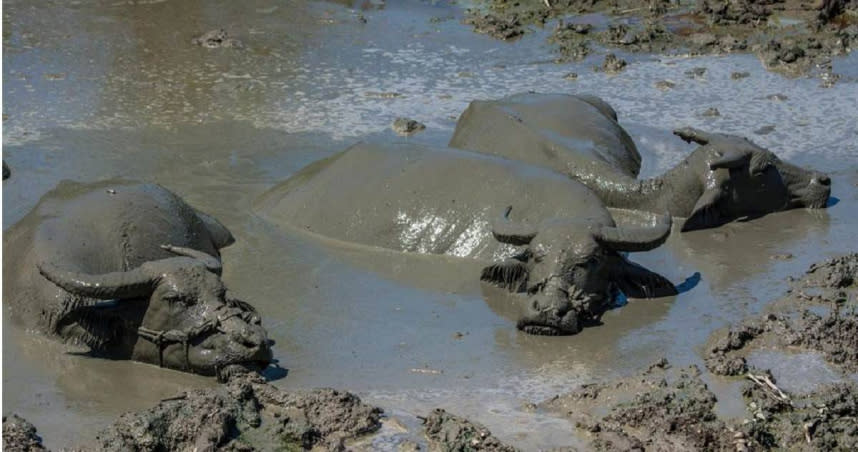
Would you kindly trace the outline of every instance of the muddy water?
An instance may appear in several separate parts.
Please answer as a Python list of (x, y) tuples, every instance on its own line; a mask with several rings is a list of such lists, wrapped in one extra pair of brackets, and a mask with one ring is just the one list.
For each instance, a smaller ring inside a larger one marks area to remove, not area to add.
[[(228, 225), (239, 241), (224, 252), (224, 279), (232, 291), (261, 309), (280, 364), (267, 373), (282, 388), (334, 386), (357, 391), (409, 425), (436, 405), (486, 424), (502, 439), (528, 449), (574, 443), (568, 423), (528, 410), (526, 405), (587, 381), (635, 372), (666, 353), (676, 364), (699, 363), (698, 349), (712, 330), (754, 312), (784, 290), (783, 279), (822, 257), (853, 249), (858, 215), (858, 117), (855, 113), (857, 57), (834, 61), (844, 76), (833, 88), (823, 89), (815, 79), (787, 79), (763, 71), (754, 56), (688, 59), (637, 55), (624, 73), (610, 77), (592, 70), (600, 55), (574, 65), (556, 65), (538, 32), (513, 44), (492, 41), (459, 24), (460, 7), (411, 1), (380, 3), (173, 1), (130, 2), (107, 0), (57, 3), (44, 1), (4, 1), (3, 156), (14, 173), (3, 185), (3, 228), (14, 224), (60, 179), (94, 180), (119, 175), (160, 182)], [(601, 325), (574, 337), (544, 338), (519, 334), (510, 322), (510, 296), (477, 283), (478, 267), (466, 261), (385, 253), (320, 241), (267, 224), (250, 213), (255, 197), (303, 166), (360, 140), (394, 140), (389, 124), (399, 115), (425, 122), (427, 130), (409, 139), (432, 144), (446, 144), (458, 115), (471, 99), (496, 97), (526, 90), (598, 93), (611, 103), (642, 151), (645, 175), (657, 174), (680, 160), (690, 147), (670, 135), (671, 128), (684, 125), (746, 135), (792, 161), (831, 173), (836, 204), (824, 211), (792, 211), (712, 230), (673, 236), (663, 248), (632, 258), (690, 289), (674, 298), (633, 301), (606, 314)], [(212, 385), (211, 380), (132, 363), (86, 359), (9, 323), (3, 315), (3, 413), (16, 411), (35, 423), (51, 448), (84, 443), (120, 412), (149, 406), (184, 387)], [(220, 27), (244, 43), (243, 49), (193, 47), (191, 38)], [(737, 415), (736, 386), (712, 377), (724, 415)], [(689, 79), (684, 72), (696, 67), (708, 68), (702, 78)], [(391, 430), (377, 446), (393, 445), (401, 436)], [(677, 83), (667, 92), (654, 87), (662, 79)], [(713, 118), (699, 114), (713, 106), (722, 114)], [(744, 71), (752, 75), (736, 82), (729, 74)], [(761, 136), (753, 133), (770, 124), (775, 130)], [(571, 71), (580, 74), (575, 82), (562, 78)], [(784, 94), (787, 100), (770, 100), (771, 94)], [(814, 375), (806, 364), (801, 375)]]

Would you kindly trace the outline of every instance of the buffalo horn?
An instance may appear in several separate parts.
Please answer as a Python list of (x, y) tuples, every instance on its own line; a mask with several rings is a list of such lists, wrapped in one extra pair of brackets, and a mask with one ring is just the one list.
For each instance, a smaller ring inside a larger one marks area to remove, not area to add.
[(627, 251), (632, 252), (652, 250), (665, 242), (670, 233), (672, 221), (670, 216), (666, 215), (652, 215), (655, 224), (651, 227), (602, 227), (595, 237), (597, 241), (616, 251)]
[(492, 232), (494, 237), (500, 242), (512, 244), (517, 246), (528, 244), (536, 236), (537, 232), (536, 228), (529, 224), (521, 222), (513, 222), (507, 218), (512, 208), (510, 205), (501, 216), (500, 218), (492, 223)]
[(185, 256), (196, 259), (204, 264), (208, 270), (219, 275), (221, 274), (222, 268), (222, 264), (220, 260), (204, 252), (189, 248), (170, 245), (161, 245), (161, 248), (178, 255)]
[(148, 296), (152, 289), (152, 279), (139, 268), (123, 272), (114, 272), (97, 275), (73, 272), (62, 270), (52, 264), (42, 263), (37, 265), (41, 274), (53, 283), (69, 292), (76, 295), (100, 299), (121, 299)]

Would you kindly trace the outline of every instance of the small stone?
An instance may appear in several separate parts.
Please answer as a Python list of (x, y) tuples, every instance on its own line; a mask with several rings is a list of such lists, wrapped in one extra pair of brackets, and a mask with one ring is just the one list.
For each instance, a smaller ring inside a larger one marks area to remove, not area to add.
[(571, 72), (567, 74), (563, 77), (566, 80), (574, 81), (577, 80), (578, 76), (578, 74), (574, 72)]
[(685, 72), (685, 76), (686, 75), (690, 78), (702, 78), (706, 71), (706, 67), (696, 67)]
[(755, 134), (760, 135), (765, 135), (770, 133), (774, 131), (776, 126), (772, 125), (766, 125), (754, 131)]
[(607, 73), (611, 73), (613, 74), (618, 73), (625, 69), (627, 65), (627, 61), (617, 57), (614, 53), (610, 53), (605, 56), (605, 59), (601, 67), (601, 70)]
[(711, 107), (701, 113), (702, 116), (709, 117), (716, 117), (720, 116), (720, 113), (718, 109), (714, 107)]
[(766, 96), (766, 99), (774, 101), (784, 101), (788, 100), (788, 96), (778, 93), (777, 94), (773, 94)]
[(656, 82), (655, 85), (656, 88), (662, 90), (662, 91), (666, 91), (675, 87), (676, 85), (675, 83), (668, 80), (661, 80), (663, 81)]
[(746, 78), (750, 76), (750, 72), (735, 72), (731, 73), (731, 79), (736, 80), (738, 80)]
[(772, 261), (773, 260), (783, 260), (781, 261), (790, 260), (794, 258), (793, 254), (789, 253), (784, 253), (782, 254), (776, 254), (771, 256)]
[(398, 134), (404, 136), (409, 136), (419, 132), (425, 130), (425, 125), (415, 120), (402, 117), (398, 117), (400, 118), (396, 118), (392, 125), (392, 129)]

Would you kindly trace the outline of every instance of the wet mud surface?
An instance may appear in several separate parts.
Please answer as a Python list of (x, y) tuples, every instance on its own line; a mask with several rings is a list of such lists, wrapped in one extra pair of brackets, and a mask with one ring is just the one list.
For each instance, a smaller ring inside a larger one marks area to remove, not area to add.
[[(704, 361), (711, 332), (763, 314), (766, 305), (784, 295), (786, 276), (803, 273), (810, 264), (847, 251), (858, 222), (858, 170), (854, 100), (858, 70), (855, 54), (831, 58), (832, 73), (841, 76), (827, 89), (817, 79), (790, 79), (763, 69), (756, 55), (696, 56), (635, 53), (618, 46), (609, 47), (627, 66), (617, 75), (594, 71), (605, 55), (597, 50), (559, 64), (556, 49), (546, 41), (553, 25), (505, 42), (483, 35), (462, 24), (465, 5), (422, 2), (294, 2), (288, 6), (260, 0), (248, 2), (4, 2), (3, 159), (14, 172), (3, 184), (3, 224), (6, 231), (61, 179), (88, 181), (122, 177), (159, 182), (228, 226), (238, 241), (224, 251), (224, 283), (259, 309), (278, 363), (265, 371), (269, 384), (288, 393), (329, 386), (358, 395), (365, 404), (386, 410), (381, 429), (354, 447), (377, 450), (427, 444), (420, 419), (439, 407), (487, 428), (502, 443), (525, 450), (588, 446), (591, 434), (564, 415), (532, 405), (592, 382), (607, 382), (639, 373), (665, 354), (675, 370), (697, 365), (708, 390), (693, 382), (696, 413), (708, 411), (710, 391), (717, 399), (711, 410), (730, 430), (750, 416), (740, 377), (710, 376)], [(571, 339), (531, 337), (515, 331), (509, 295), (478, 283), (480, 267), (459, 260), (367, 252), (279, 230), (252, 214), (253, 199), (307, 165), (362, 140), (399, 140), (391, 125), (396, 118), (415, 118), (427, 128), (406, 139), (440, 147), (448, 143), (458, 116), (470, 102), (528, 91), (594, 93), (612, 104), (643, 155), (642, 178), (659, 174), (679, 162), (692, 149), (670, 134), (675, 127), (689, 126), (747, 136), (789, 161), (831, 174), (833, 200), (827, 210), (784, 212), (711, 230), (674, 235), (657, 251), (632, 254), (631, 259), (689, 288), (676, 297), (651, 300), (623, 300), (605, 315), (602, 324)], [(17, 413), (34, 424), (50, 450), (88, 446), (124, 413), (145, 413), (166, 398), (201, 389), (226, 391), (213, 380), (129, 362), (94, 359), (12, 324), (3, 312), (3, 414)], [(849, 372), (818, 369), (822, 358), (802, 368), (803, 355), (767, 357), (758, 347), (747, 358), (752, 369), (771, 368), (777, 385), (790, 394), (813, 394), (823, 383), (849, 384)], [(222, 29), (243, 48), (204, 48), (191, 42), (207, 31)], [(608, 29), (606, 20), (586, 15), (576, 22), (594, 24), (588, 35)], [(716, 33), (695, 38), (717, 47), (733, 42)], [(713, 429), (713, 437), (733, 448), (733, 434)], [(763, 136), (753, 132), (771, 124), (776, 128)], [(666, 80), (676, 85), (664, 91), (655, 85)], [(813, 309), (823, 319), (831, 312)], [(699, 115), (715, 108), (719, 115)]]
[(652, 52), (700, 55), (745, 52), (757, 55), (765, 68), (794, 76), (815, 70), (825, 85), (833, 83), (829, 59), (850, 52), (858, 40), (858, 5), (853, 1), (829, 0), (812, 3), (794, 0), (741, 0), (705, 0), (687, 5), (660, 0), (641, 1), (559, 0), (543, 2), (533, 1), (486, 0), (474, 2), (475, 6), (467, 10), (464, 23), (473, 27), (474, 31), (502, 40), (514, 40), (537, 29), (552, 30), (549, 40), (555, 47), (559, 61), (579, 60), (603, 48), (614, 48), (629, 52)]
[(858, 372), (858, 317), (856, 313), (856, 301), (858, 297), (858, 254), (853, 253), (828, 259), (810, 266), (804, 275), (791, 281), (789, 291), (785, 296), (768, 306), (766, 314), (745, 320), (739, 324), (714, 335), (706, 360), (707, 366), (713, 373), (721, 375), (739, 375), (748, 372), (747, 355), (756, 347), (787, 349), (798, 349), (820, 353), (828, 363), (840, 367), (844, 372), (851, 373)]
[(672, 451), (695, 450), (852, 450), (858, 443), (858, 426), (854, 417), (858, 406), (858, 384), (851, 382), (823, 386), (810, 393), (791, 395), (780, 390), (770, 374), (748, 374), (747, 382), (742, 385), (742, 396), (747, 408), (743, 418), (722, 420), (714, 408), (718, 399), (701, 377), (701, 370), (695, 366), (673, 369), (664, 358), (641, 374), (603, 383), (588, 384), (573, 392), (557, 396), (542, 403), (541, 407), (568, 417), (590, 442), (588, 448), (595, 450), (651, 450)]

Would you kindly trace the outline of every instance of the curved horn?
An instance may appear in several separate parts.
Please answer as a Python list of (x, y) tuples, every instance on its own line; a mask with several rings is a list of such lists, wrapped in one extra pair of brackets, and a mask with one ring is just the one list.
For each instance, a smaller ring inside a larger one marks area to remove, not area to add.
[(665, 242), (671, 231), (672, 220), (670, 216), (666, 215), (658, 215), (652, 214), (655, 224), (651, 227), (602, 227), (600, 231), (595, 234), (595, 239), (604, 245), (616, 251), (627, 251), (631, 252), (652, 250)]
[(222, 268), (222, 264), (220, 260), (204, 252), (186, 247), (182, 247), (166, 244), (161, 246), (161, 248), (178, 255), (193, 258), (202, 262), (208, 270), (219, 275), (221, 274)]
[(500, 218), (492, 222), (492, 234), (498, 241), (515, 245), (526, 245), (535, 237), (538, 232), (536, 228), (529, 224), (521, 222), (513, 223), (508, 217), (513, 206), (508, 206)]
[(121, 299), (148, 296), (152, 289), (153, 280), (139, 268), (123, 272), (114, 272), (97, 275), (73, 272), (62, 270), (52, 264), (40, 262), (37, 266), (41, 275), (58, 286), (71, 293), (76, 295), (100, 299)]

